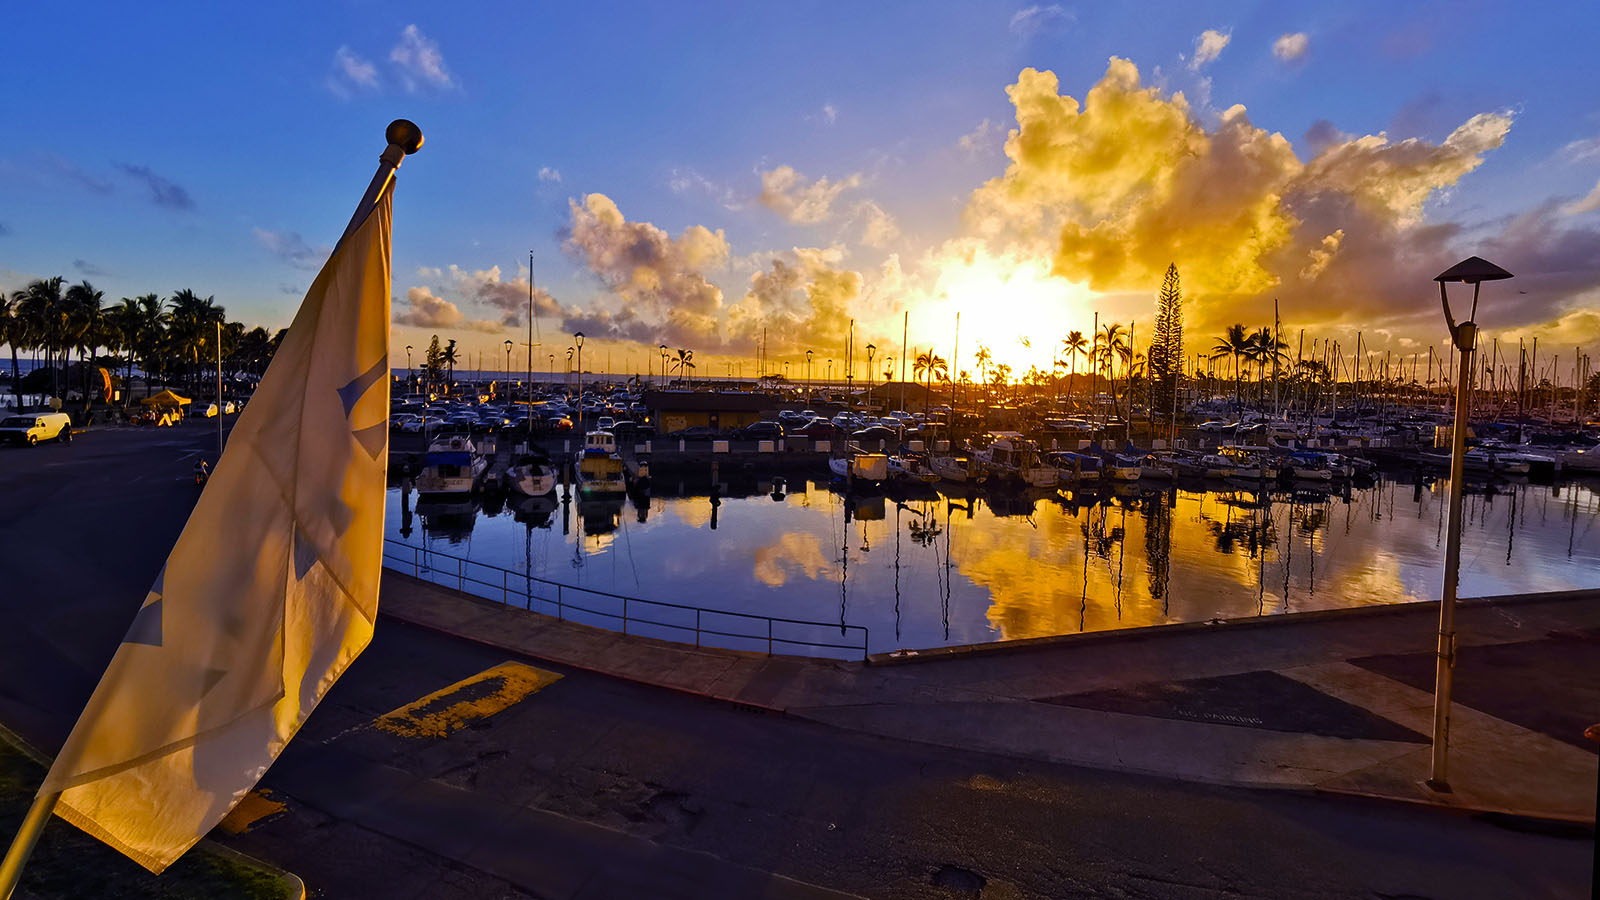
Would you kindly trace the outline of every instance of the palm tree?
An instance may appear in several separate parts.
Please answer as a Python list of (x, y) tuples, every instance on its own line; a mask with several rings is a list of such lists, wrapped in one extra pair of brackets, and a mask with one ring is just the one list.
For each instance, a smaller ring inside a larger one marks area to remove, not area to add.
[(446, 347), (440, 352), (439, 359), (441, 364), (448, 368), (448, 377), (446, 393), (452, 393), (455, 385), (454, 378), (454, 365), (458, 362), (457, 343), (456, 339), (449, 339)]
[(688, 386), (692, 390), (692, 370), (697, 367), (692, 361), (694, 354), (692, 350), (680, 348), (676, 351), (676, 355), (671, 360), (671, 368), (688, 378)]
[(1068, 401), (1070, 406), (1072, 399), (1072, 390), (1075, 379), (1077, 357), (1081, 356), (1088, 357), (1088, 341), (1080, 330), (1072, 330), (1062, 343), (1070, 364), (1070, 368), (1068, 384)]
[(166, 372), (165, 362), (161, 356), (163, 347), (167, 345), (167, 330), (169, 318), (160, 295), (152, 293), (137, 297), (138, 313), (134, 344), (145, 373), (146, 398), (152, 395), (153, 375), (156, 371)]
[(23, 322), (21, 336), (28, 347), (42, 351), (44, 365), (51, 370), (52, 394), (59, 395), (59, 374), (54, 364), (54, 350), (62, 345), (64, 332), (65, 302), (63, 288), (64, 278), (56, 276), (51, 278), (36, 280), (25, 287), (18, 305), (18, 311)]
[(980, 383), (987, 383), (987, 367), (992, 363), (992, 356), (988, 347), (983, 344), (979, 344), (975, 357), (975, 363), (978, 367), (980, 371)]
[(1113, 408), (1113, 415), (1120, 417), (1120, 411), (1116, 387), (1116, 362), (1118, 358), (1125, 358), (1128, 352), (1127, 337), (1129, 332), (1119, 323), (1108, 323), (1095, 336), (1093, 349), (1090, 354), (1098, 363), (1101, 370), (1107, 375)]
[(1215, 345), (1211, 355), (1212, 359), (1232, 358), (1234, 366), (1235, 394), (1235, 406), (1236, 412), (1241, 403), (1241, 382), (1240, 363), (1249, 357), (1251, 350), (1251, 337), (1242, 323), (1237, 323), (1229, 326), (1224, 335)]
[(225, 312), (212, 296), (201, 298), (188, 288), (175, 293), (170, 300), (168, 335), (176, 352), (188, 360), (191, 388), (198, 382), (202, 352), (209, 348), (217, 325), (224, 320)]
[(1281, 364), (1287, 360), (1285, 351), (1288, 345), (1275, 337), (1270, 328), (1261, 328), (1247, 338), (1247, 353), (1249, 360), (1257, 365), (1258, 373), (1257, 382), (1259, 387), (1269, 365)]
[(8, 298), (0, 292), (0, 342), (9, 346), (11, 353), (11, 365), (12, 383), (15, 400), (15, 410), (20, 412), (22, 407), (18, 358), (18, 345), (23, 339), (23, 322), (18, 314), (16, 297)]
[(125, 297), (115, 306), (105, 311), (105, 330), (106, 344), (111, 350), (123, 354), (124, 369), (123, 386), (124, 407), (128, 405), (130, 398), (129, 390), (140, 321), (140, 306), (137, 300)]
[(91, 404), (91, 384), (89, 371), (94, 351), (104, 343), (105, 324), (102, 310), (103, 292), (96, 289), (86, 280), (69, 288), (66, 293), (68, 315), (66, 325), (70, 347), (79, 351), (83, 382), (84, 407), (86, 412)]

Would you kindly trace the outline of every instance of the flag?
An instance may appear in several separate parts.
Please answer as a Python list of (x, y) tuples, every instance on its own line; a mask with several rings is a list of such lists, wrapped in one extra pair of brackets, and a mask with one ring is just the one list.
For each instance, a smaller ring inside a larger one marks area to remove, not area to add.
[(390, 379), (388, 363), (392, 191), (384, 190), (366, 220), (337, 247), (311, 287), (168, 558), (40, 790), (62, 792), (56, 813), (158, 874), (200, 839), (254, 786), (340, 675), (371, 640), (381, 568)]

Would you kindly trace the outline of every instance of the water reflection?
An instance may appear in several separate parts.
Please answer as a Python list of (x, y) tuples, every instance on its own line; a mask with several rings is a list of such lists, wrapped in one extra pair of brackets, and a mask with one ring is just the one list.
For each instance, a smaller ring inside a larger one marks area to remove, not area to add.
[[(871, 628), (873, 650), (1028, 637), (1129, 626), (1436, 598), (1447, 487), (1442, 479), (1407, 476), (1334, 491), (1242, 484), (1211, 490), (1168, 485), (990, 494), (959, 487), (854, 497), (818, 481), (727, 473), (722, 478), (657, 478), (651, 497), (422, 500), (400, 483), (389, 506), (389, 534), (412, 543), (555, 580), (646, 598)], [(1592, 486), (1476, 482), (1465, 491), (1462, 596), (1600, 586), (1600, 538), (1593, 529), (1600, 502)]]

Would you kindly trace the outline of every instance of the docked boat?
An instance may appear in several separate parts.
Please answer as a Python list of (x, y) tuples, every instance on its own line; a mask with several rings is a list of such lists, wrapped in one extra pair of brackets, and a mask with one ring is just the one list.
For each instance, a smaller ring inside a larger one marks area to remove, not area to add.
[(989, 447), (978, 454), (980, 459), (994, 476), (1018, 482), (1029, 487), (1055, 487), (1060, 481), (1060, 471), (1054, 466), (1045, 464), (1041, 459), (1037, 447), (1017, 433), (997, 433)]
[(1101, 469), (1103, 479), (1118, 482), (1131, 482), (1138, 481), (1141, 477), (1141, 460), (1136, 457), (1119, 454), (1106, 454)]
[(421, 469), (416, 479), (416, 488), (420, 496), (468, 495), (475, 491), (487, 468), (487, 461), (468, 436), (460, 435), (445, 435), (437, 438), (430, 444), (424, 456)]
[(940, 475), (934, 471), (926, 455), (915, 453), (888, 455), (887, 464), (888, 477), (892, 480), (930, 484), (940, 480)]
[(552, 464), (548, 456), (541, 453), (525, 453), (516, 456), (506, 471), (506, 480), (510, 488), (520, 494), (529, 497), (543, 496), (554, 492), (558, 480), (556, 467)]
[(1099, 456), (1068, 451), (1057, 451), (1045, 455), (1045, 462), (1056, 467), (1059, 474), (1059, 480), (1078, 483), (1089, 482), (1098, 482), (1103, 462)]
[(1324, 453), (1296, 452), (1285, 457), (1279, 472), (1286, 472), (1294, 479), (1313, 481), (1331, 481), (1334, 475), (1333, 471), (1326, 461)]
[(1277, 469), (1268, 463), (1262, 455), (1236, 446), (1220, 447), (1218, 453), (1229, 461), (1233, 468), (1232, 477), (1249, 480), (1274, 479), (1278, 474)]
[(1219, 479), (1233, 477), (1237, 474), (1237, 468), (1233, 460), (1226, 456), (1219, 454), (1203, 454), (1198, 459), (1198, 465), (1202, 471), (1203, 476), (1207, 478)]
[(589, 431), (585, 436), (585, 446), (576, 454), (575, 463), (578, 492), (583, 496), (590, 496), (627, 493), (623, 461), (617, 448), (615, 435), (609, 431)]
[(852, 484), (876, 486), (881, 486), (889, 477), (888, 456), (884, 454), (860, 452), (853, 444), (849, 449), (855, 451), (846, 455), (830, 459), (828, 465), (832, 473)]
[(968, 455), (934, 456), (929, 463), (930, 468), (941, 480), (963, 484), (980, 484), (987, 480), (987, 474), (982, 465), (974, 456)]
[(1180, 469), (1179, 459), (1170, 451), (1153, 451), (1139, 459), (1140, 481), (1171, 481), (1178, 477)]

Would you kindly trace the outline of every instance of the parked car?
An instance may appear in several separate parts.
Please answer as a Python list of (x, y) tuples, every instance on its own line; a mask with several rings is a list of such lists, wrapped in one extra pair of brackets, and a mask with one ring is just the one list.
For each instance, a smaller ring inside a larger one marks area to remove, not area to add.
[(853, 441), (894, 441), (899, 437), (895, 430), (881, 425), (872, 425), (854, 432), (850, 435)]
[(726, 435), (722, 430), (708, 426), (692, 426), (675, 432), (671, 436), (686, 440), (722, 438)]
[(802, 436), (816, 440), (829, 440), (835, 438), (840, 434), (840, 430), (829, 421), (822, 419), (816, 419), (797, 428), (790, 429), (788, 434)]
[(758, 421), (739, 430), (739, 437), (746, 440), (778, 440), (783, 438), (785, 434), (785, 427), (777, 421)]
[(54, 439), (64, 443), (71, 442), (71, 425), (69, 416), (65, 413), (51, 412), (14, 415), (0, 419), (0, 439), (33, 445), (43, 441)]

